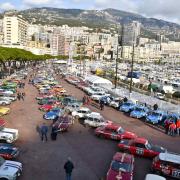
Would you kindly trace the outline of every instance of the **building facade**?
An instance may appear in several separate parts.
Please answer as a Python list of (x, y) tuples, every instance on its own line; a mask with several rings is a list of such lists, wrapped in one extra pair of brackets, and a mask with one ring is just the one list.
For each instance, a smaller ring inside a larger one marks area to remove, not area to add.
[(22, 17), (22, 16), (7, 14), (4, 15), (3, 24), (4, 42), (4, 44), (11, 45), (21, 45), (26, 46), (27, 40), (27, 28), (28, 24)]

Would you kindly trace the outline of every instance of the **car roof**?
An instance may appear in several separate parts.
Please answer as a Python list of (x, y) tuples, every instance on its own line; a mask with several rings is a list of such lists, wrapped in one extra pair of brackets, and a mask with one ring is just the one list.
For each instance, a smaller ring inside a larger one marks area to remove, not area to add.
[(118, 130), (121, 126), (114, 124), (109, 124), (104, 127), (106, 128), (113, 129), (114, 130)]
[(117, 152), (113, 157), (113, 160), (120, 161), (118, 162), (131, 163), (132, 161), (133, 155), (130, 154)]
[(148, 139), (142, 138), (137, 138), (132, 141), (132, 142), (144, 144), (146, 144), (147, 140)]
[(165, 153), (160, 153), (159, 155), (159, 159), (164, 161), (168, 161), (174, 163), (180, 164), (180, 154), (170, 153), (172, 152), (167, 152)]
[(147, 174), (145, 180), (165, 180), (167, 179), (163, 177), (158, 175), (152, 174)]

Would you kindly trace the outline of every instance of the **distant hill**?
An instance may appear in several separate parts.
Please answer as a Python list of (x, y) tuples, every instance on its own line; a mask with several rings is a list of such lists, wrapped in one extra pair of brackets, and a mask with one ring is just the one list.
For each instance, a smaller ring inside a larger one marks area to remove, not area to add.
[(34, 8), (21, 11), (17, 13), (20, 14), (24, 16), (30, 23), (35, 24), (61, 25), (66, 24), (70, 26), (82, 26), (82, 25), (94, 28), (104, 28), (115, 27), (117, 23), (126, 23), (124, 24), (134, 21), (138, 21), (142, 23), (144, 29), (147, 34), (153, 34), (149, 32), (148, 31), (154, 28), (157, 29), (167, 29), (167, 28), (171, 31), (173, 31), (176, 27), (176, 29), (180, 29), (180, 25), (175, 23), (169, 22), (162, 20), (151, 18), (147, 18), (138, 14), (123, 11), (114, 9), (94, 10), (71, 9), (64, 9), (45, 7), (41, 7), (43, 8)]

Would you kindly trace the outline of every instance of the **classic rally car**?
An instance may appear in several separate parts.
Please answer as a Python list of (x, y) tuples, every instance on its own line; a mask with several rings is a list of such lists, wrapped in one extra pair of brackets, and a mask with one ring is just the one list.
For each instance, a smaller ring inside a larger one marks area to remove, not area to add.
[(43, 115), (43, 118), (47, 120), (53, 120), (60, 116), (62, 113), (62, 109), (58, 108), (54, 108), (50, 110), (50, 111)]
[(39, 108), (39, 110), (44, 111), (46, 112), (51, 110), (54, 106), (55, 105), (51, 105), (45, 104), (46, 105), (41, 105)]
[(130, 116), (136, 118), (140, 119), (141, 118), (145, 117), (147, 114), (149, 110), (147, 107), (141, 106), (136, 106), (132, 112), (131, 110)]
[(10, 112), (10, 108), (4, 107), (0, 107), (0, 116), (8, 114)]
[(16, 129), (6, 128), (2, 128), (0, 131), (0, 141), (6, 141), (8, 143), (12, 143), (18, 139), (19, 135), (18, 130)]
[(96, 127), (94, 128), (102, 126), (113, 123), (110, 121), (105, 120), (100, 114), (100, 113), (93, 112), (89, 114), (85, 117), (84, 124), (84, 125), (92, 127)]
[(5, 159), (10, 159), (8, 160), (16, 158), (19, 154), (19, 149), (18, 148), (13, 146), (12, 144), (0, 143), (0, 156), (4, 158)]
[(120, 149), (121, 150), (128, 152), (132, 154), (141, 156), (145, 157), (149, 157), (152, 158), (156, 156), (160, 153), (162, 152), (166, 152), (167, 150), (164, 148), (160, 146), (154, 145), (148, 142), (149, 141), (143, 138), (135, 138), (137, 139), (127, 140), (124, 139), (119, 142), (118, 146)]
[(134, 156), (129, 154), (123, 153), (121, 153), (117, 152), (114, 156), (107, 174), (106, 180), (114, 180), (118, 179), (125, 180), (132, 180), (133, 178), (134, 162)]
[(164, 153), (161, 153), (153, 159), (152, 167), (152, 171), (156, 173), (161, 174), (167, 176), (174, 177), (172, 178), (180, 179), (180, 154), (179, 154), (168, 152)]
[(95, 133), (98, 137), (102, 137), (104, 138), (116, 140), (127, 139), (133, 139), (138, 137), (134, 134), (135, 133), (129, 132), (124, 130), (121, 126), (113, 124), (110, 124), (96, 128)]
[(1, 157), (0, 158), (0, 179), (5, 180), (15, 180), (19, 177), (17, 176), (20, 176), (22, 172), (22, 164), (19, 162), (6, 160)]
[(167, 113), (163, 111), (157, 110), (156, 111), (152, 111), (147, 114), (146, 118), (146, 122), (148, 122), (154, 124), (163, 123), (163, 122), (166, 118), (167, 117)]
[(120, 111), (127, 112), (131, 112), (135, 107), (137, 105), (132, 102), (126, 102), (122, 104), (120, 108)]
[(76, 119), (80, 119), (85, 118), (86, 115), (91, 113), (91, 110), (90, 109), (85, 107), (82, 107), (77, 110), (73, 111), (71, 115), (72, 115), (72, 117)]

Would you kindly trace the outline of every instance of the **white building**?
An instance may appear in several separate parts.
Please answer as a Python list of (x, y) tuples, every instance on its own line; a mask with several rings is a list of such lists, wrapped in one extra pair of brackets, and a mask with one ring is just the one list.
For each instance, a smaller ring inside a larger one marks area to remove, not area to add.
[(27, 39), (27, 28), (28, 24), (22, 17), (22, 16), (7, 14), (4, 15), (3, 24), (4, 42), (4, 44), (11, 45), (26, 45)]

